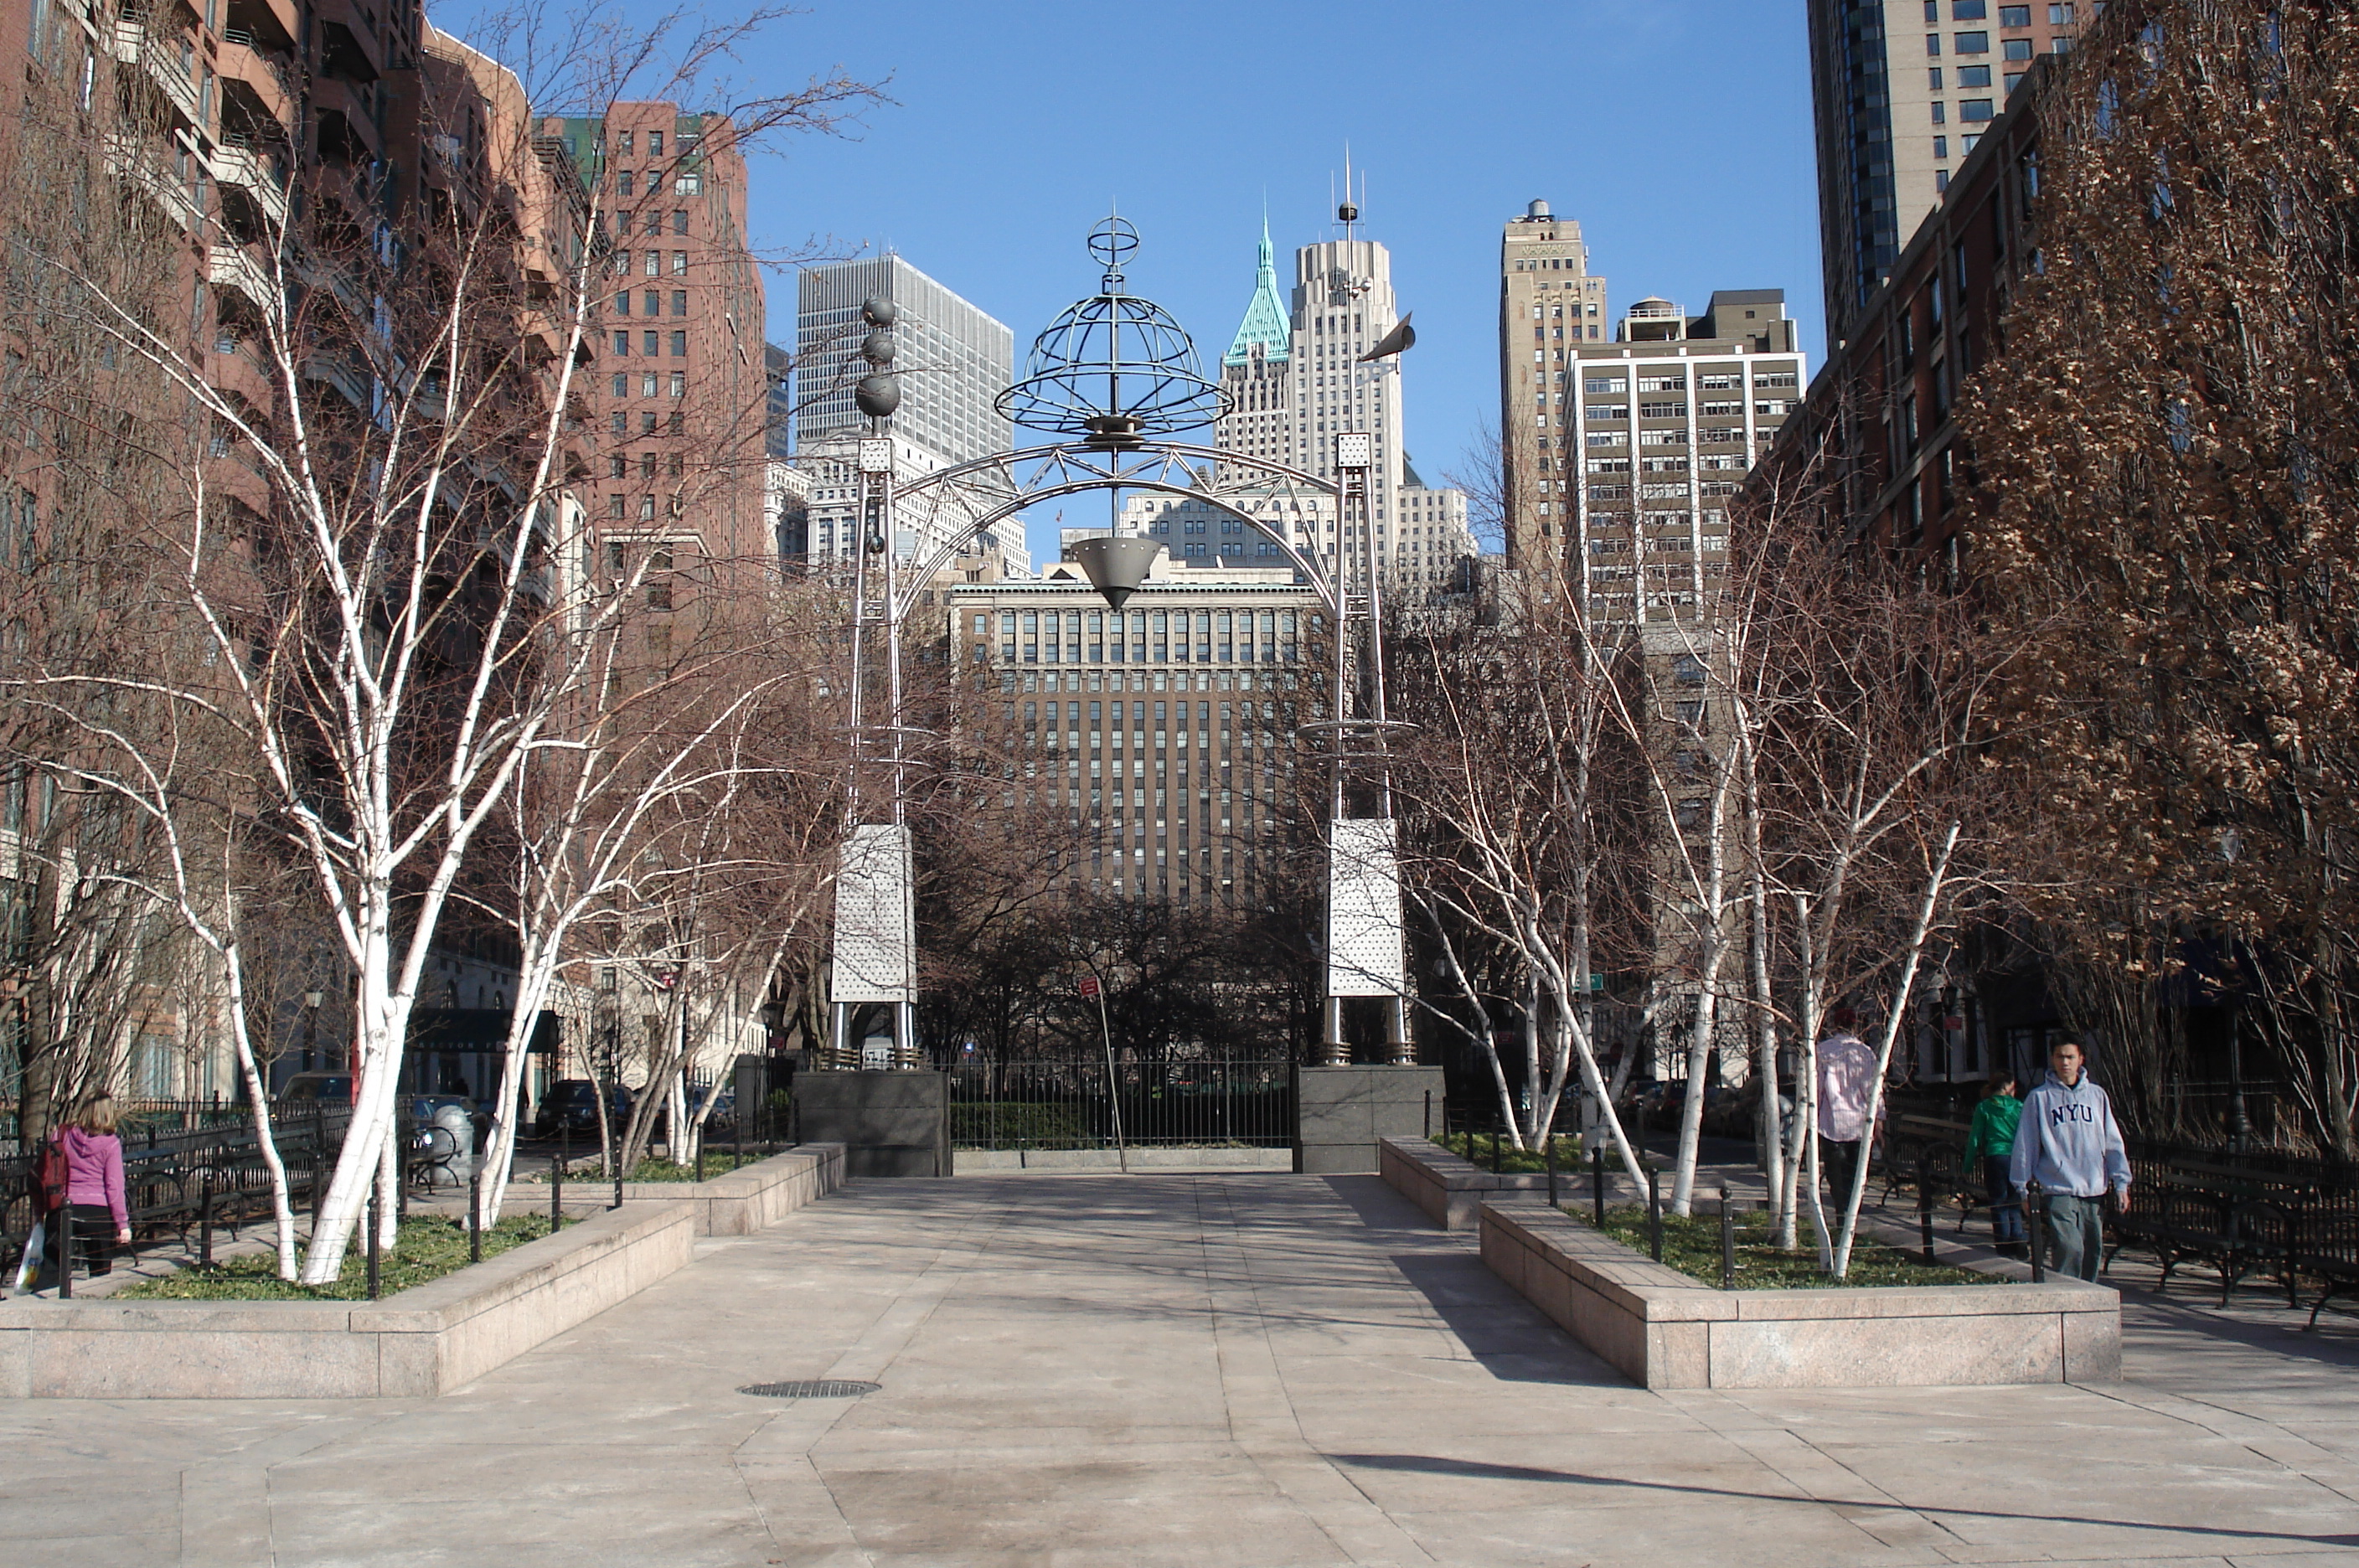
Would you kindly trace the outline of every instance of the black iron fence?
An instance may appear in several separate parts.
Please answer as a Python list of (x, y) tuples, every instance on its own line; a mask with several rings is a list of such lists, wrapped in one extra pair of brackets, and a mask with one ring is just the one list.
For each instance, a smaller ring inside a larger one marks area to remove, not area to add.
[(1246, 1054), (1117, 1061), (1111, 1071), (1104, 1052), (1032, 1056), (1007, 1062), (965, 1060), (950, 1069), (951, 1139), (954, 1148), (974, 1149), (1064, 1149), (1114, 1148), (1118, 1116), (1121, 1140), (1129, 1146), (1290, 1148), (1295, 1131), (1290, 1052), (1279, 1050)]
[[(134, 1248), (168, 1240), (202, 1252), (215, 1231), (227, 1235), (273, 1212), (269, 1178), (248, 1109), (193, 1103), (168, 1115), (140, 1114), (126, 1116), (122, 1126), (125, 1187)], [(342, 1105), (315, 1102), (277, 1106), (271, 1116), (272, 1139), (288, 1173), (291, 1201), (299, 1210), (316, 1207), (341, 1152), (350, 1110)], [(0, 1158), (0, 1253), (12, 1278), (37, 1214), (32, 1185), (35, 1156), (27, 1151)]]

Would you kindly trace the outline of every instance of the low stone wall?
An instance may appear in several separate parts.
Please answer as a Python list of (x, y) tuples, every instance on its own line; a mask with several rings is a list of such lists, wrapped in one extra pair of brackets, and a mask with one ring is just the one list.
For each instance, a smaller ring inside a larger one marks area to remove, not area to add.
[(1560, 1326), (1633, 1380), (1651, 1388), (1827, 1388), (2112, 1382), (2120, 1379), (2120, 1297), (2113, 1289), (2072, 1280), (1973, 1286), (1720, 1290), (1658, 1263), (1542, 1203), (1495, 1200), (1482, 1203), (1479, 1219), (1482, 1257), (1494, 1272)]
[[(1378, 1140), (1379, 1175), (1446, 1230), (1474, 1229), (1482, 1202), (1502, 1192), (1545, 1192), (1546, 1173), (1494, 1174), (1424, 1138), (1387, 1138)], [(1559, 1177), (1560, 1195), (1572, 1194), (1577, 1172), (1561, 1171)]]
[(614, 1209), (432, 1282), (374, 1302), (280, 1301), (59, 1301), (20, 1298), (0, 1304), (0, 1398), (123, 1399), (333, 1399), (437, 1396), (456, 1388), (638, 1292), (690, 1262), (699, 1216), (688, 1203)]
[[(1133, 1172), (1222, 1171), (1283, 1172), (1292, 1171), (1293, 1156), (1289, 1149), (1204, 1148), (1135, 1148), (1128, 1151), (1127, 1168)], [(1125, 1166), (1114, 1149), (960, 1150), (955, 1150), (955, 1169), (959, 1174), (1028, 1171), (1055, 1172), (1119, 1172)]]
[[(697, 1236), (749, 1236), (842, 1187), (846, 1165), (844, 1146), (839, 1143), (805, 1145), (700, 1182), (625, 1182), (621, 1189), (625, 1204), (686, 1203), (695, 1209)], [(592, 1177), (584, 1185), (588, 1192), (612, 1192)]]

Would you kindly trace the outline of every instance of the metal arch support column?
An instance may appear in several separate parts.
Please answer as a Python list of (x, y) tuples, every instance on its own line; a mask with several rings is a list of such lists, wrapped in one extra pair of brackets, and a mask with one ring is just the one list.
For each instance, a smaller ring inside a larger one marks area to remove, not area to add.
[[(853, 558), (849, 713), (852, 757), (846, 811), (855, 830), (862, 817), (862, 776), (876, 747), (869, 719), (867, 685), (872, 595), (885, 640), (886, 676), (884, 744), (889, 826), (905, 829), (903, 692), (896, 559), (892, 444), (888, 437), (869, 436), (859, 441), (856, 480), (858, 534)], [(895, 1066), (908, 1071), (919, 1066), (911, 972), (889, 985)], [(866, 996), (833, 1002), (836, 1066), (854, 1069), (862, 1064), (861, 1046), (849, 1037), (857, 1003), (884, 996), (871, 989)], [(914, 911), (905, 895), (897, 916), (894, 951), (908, 956), (915, 953)], [(904, 864), (897, 877), (905, 890), (909, 883), (909, 868)], [(899, 839), (906, 860), (906, 834)]]
[[(1365, 908), (1374, 901), (1367, 886), (1355, 887), (1351, 903), (1388, 931), (1390, 952), (1375, 960), (1384, 964), (1386, 1059), (1393, 1065), (1415, 1065), (1416, 1054), (1408, 1018), (1404, 942), (1387, 746), (1390, 727), (1383, 658), (1381, 564), (1374, 531), (1372, 472), (1375, 464), (1372, 432), (1346, 431), (1335, 436), (1338, 507), (1338, 597), (1348, 608), (1353, 572), (1359, 577), (1367, 642), (1364, 670), (1353, 667), (1355, 628), (1350, 616), (1338, 619), (1335, 653), (1336, 743), (1332, 789), (1328, 996), (1321, 1058), (1326, 1065), (1348, 1065), (1351, 1052), (1343, 1029), (1343, 998), (1372, 993), (1345, 982), (1353, 966), (1341, 953), (1336, 911), (1343, 903), (1347, 872), (1355, 884), (1370, 884), (1372, 870), (1382, 869), (1386, 910)], [(1344, 847), (1351, 736), (1364, 727), (1375, 754), (1375, 821), (1384, 825), (1373, 834), (1377, 850), (1364, 833), (1353, 833), (1354, 848)], [(1344, 717), (1364, 680), (1365, 710), (1356, 726)], [(1356, 528), (1359, 549), (1351, 549)]]

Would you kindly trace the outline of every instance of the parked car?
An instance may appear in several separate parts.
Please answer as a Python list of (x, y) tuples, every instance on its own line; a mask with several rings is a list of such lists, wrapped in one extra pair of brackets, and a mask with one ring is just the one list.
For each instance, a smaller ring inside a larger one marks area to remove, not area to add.
[[(590, 1080), (562, 1080), (551, 1084), (540, 1100), (535, 1123), (536, 1135), (551, 1138), (562, 1131), (595, 1136), (599, 1128), (599, 1087)], [(628, 1087), (614, 1085), (608, 1103), (608, 1118), (618, 1125), (630, 1115), (634, 1098)]]
[(734, 1126), (735, 1116), (734, 1086), (709, 1085), (693, 1091), (691, 1116), (703, 1113), (706, 1101), (711, 1100), (712, 1107), (703, 1122), (708, 1134), (717, 1133)]
[(281, 1104), (321, 1102), (332, 1105), (350, 1105), (353, 1098), (353, 1080), (350, 1073), (304, 1072), (294, 1074), (282, 1083), (276, 1098)]

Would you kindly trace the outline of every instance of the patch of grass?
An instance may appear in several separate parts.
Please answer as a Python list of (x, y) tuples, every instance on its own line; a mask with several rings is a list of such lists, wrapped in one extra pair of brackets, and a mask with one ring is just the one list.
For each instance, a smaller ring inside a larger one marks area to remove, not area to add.
[[(1737, 1289), (1799, 1289), (1833, 1287), (1989, 1285), (2008, 1282), (1999, 1277), (1947, 1266), (1928, 1267), (1912, 1256), (1861, 1234), (1855, 1241), (1847, 1277), (1838, 1281), (1821, 1271), (1807, 1221), (1802, 1228), (1803, 1250), (1791, 1253), (1777, 1250), (1772, 1216), (1756, 1211), (1735, 1215)], [(1719, 1286), (1723, 1278), (1720, 1225), (1716, 1207), (1707, 1205), (1705, 1211), (1685, 1217), (1663, 1214), (1664, 1263), (1708, 1285)], [(1603, 1232), (1643, 1255), (1650, 1251), (1646, 1209), (1641, 1205), (1607, 1209)], [(1588, 1224), (1593, 1212), (1586, 1206), (1568, 1203), (1563, 1209), (1572, 1217)]]
[[(636, 1182), (672, 1182), (693, 1181), (698, 1179), (694, 1161), (683, 1165), (668, 1159), (644, 1158), (627, 1180)], [(703, 1163), (703, 1173), (706, 1180), (727, 1173), (742, 1164), (749, 1166), (769, 1156), (748, 1152), (740, 1161), (734, 1154), (707, 1147)]]
[[(683, 1166), (665, 1158), (644, 1157), (636, 1171), (625, 1180), (636, 1182), (681, 1182), (698, 1180), (694, 1161)], [(708, 1145), (704, 1161), (704, 1178), (709, 1180), (772, 1157), (770, 1153), (748, 1152), (740, 1160), (725, 1149)], [(594, 1165), (587, 1169), (568, 1171), (567, 1186), (611, 1183), (613, 1177), (600, 1174)], [(519, 1169), (512, 1184), (548, 1185), (549, 1174), (546, 1166)]]
[[(349, 1247), (337, 1282), (312, 1288), (277, 1278), (275, 1254), (244, 1255), (207, 1268), (192, 1268), (115, 1291), (113, 1299), (223, 1301), (310, 1300), (342, 1301), (367, 1299), (364, 1237)], [(465, 1222), (442, 1216), (416, 1216), (401, 1223), (396, 1247), (380, 1258), (380, 1293), (384, 1296), (421, 1285), (469, 1266), (469, 1246)], [(486, 1259), (553, 1231), (546, 1214), (506, 1217), (483, 1234), (483, 1253)]]
[[(1494, 1147), (1492, 1136), (1484, 1132), (1438, 1135), (1430, 1141), (1489, 1171), (1494, 1168)], [(1517, 1149), (1506, 1135), (1501, 1135), (1496, 1156), (1500, 1173), (1538, 1174), (1546, 1171), (1546, 1153), (1538, 1146)], [(1560, 1174), (1570, 1174), (1579, 1170), (1582, 1157), (1580, 1137), (1560, 1135), (1555, 1138), (1557, 1168)]]

